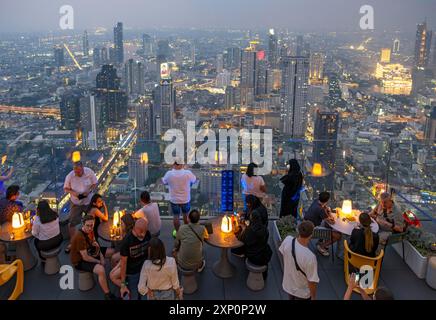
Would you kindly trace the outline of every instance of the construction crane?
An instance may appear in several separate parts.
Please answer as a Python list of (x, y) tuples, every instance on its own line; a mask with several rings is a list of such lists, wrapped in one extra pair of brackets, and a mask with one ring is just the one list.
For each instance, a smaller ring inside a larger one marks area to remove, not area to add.
[(73, 54), (65, 43), (64, 42), (64, 47), (67, 51), (70, 56), (75, 64), (78, 68), (79, 70), (83, 70), (82, 68), (76, 59)]

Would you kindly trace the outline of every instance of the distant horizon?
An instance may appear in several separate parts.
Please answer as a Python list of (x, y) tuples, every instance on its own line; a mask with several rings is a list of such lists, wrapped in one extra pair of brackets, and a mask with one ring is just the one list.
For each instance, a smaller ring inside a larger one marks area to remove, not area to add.
[(60, 15), (59, 10), (62, 5), (71, 5), (74, 10), (74, 30), (91, 30), (102, 27), (110, 31), (118, 21), (123, 22), (125, 30), (179, 29), (188, 30), (192, 28), (199, 30), (215, 29), (220, 30), (267, 30), (268, 28), (285, 29), (295, 32), (307, 33), (326, 32), (359, 32), (359, 20), (363, 14), (358, 13), (362, 5), (371, 5), (374, 9), (374, 32), (390, 31), (415, 32), (417, 24), (427, 19), (429, 29), (436, 30), (436, 15), (429, 16), (429, 12), (436, 12), (436, 0), (422, 0), (418, 1), (402, 0), (349, 0), (345, 3), (340, 0), (221, 0), (168, 0), (164, 2), (146, 0), (92, 0), (42, 0), (30, 2), (25, 0), (2, 0), (0, 16), (0, 33), (62, 32), (59, 26)]

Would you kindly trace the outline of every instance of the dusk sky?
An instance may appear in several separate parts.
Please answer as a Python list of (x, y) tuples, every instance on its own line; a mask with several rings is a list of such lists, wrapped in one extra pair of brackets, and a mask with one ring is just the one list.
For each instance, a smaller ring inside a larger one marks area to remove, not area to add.
[(0, 32), (54, 31), (59, 30), (59, 8), (63, 5), (72, 5), (75, 15), (75, 29), (91, 29), (97, 27), (112, 28), (117, 21), (123, 21), (126, 28), (137, 28), (141, 29), (167, 27), (187, 28), (192, 27), (204, 28), (208, 27), (231, 28), (255, 28), (284, 27), (297, 31), (337, 31), (358, 30), (360, 17), (359, 8), (367, 3), (375, 8), (375, 30), (393, 30), (414, 31), (417, 23), (423, 21), (426, 16), (430, 28), (436, 29), (436, 0), (279, 0), (118, 0), (0, 0)]

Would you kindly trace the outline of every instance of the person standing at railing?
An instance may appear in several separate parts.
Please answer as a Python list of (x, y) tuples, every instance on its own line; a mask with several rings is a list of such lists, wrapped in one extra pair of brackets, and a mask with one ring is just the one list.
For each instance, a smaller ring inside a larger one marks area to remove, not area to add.
[(188, 218), (187, 216), (190, 210), (191, 191), (191, 187), (197, 180), (195, 175), (189, 170), (184, 169), (183, 161), (177, 158), (173, 165), (173, 169), (167, 172), (162, 179), (163, 184), (168, 185), (169, 189), (171, 210), (173, 215), (173, 222), (175, 230), (178, 231), (180, 227), (180, 215), (182, 212), (184, 224), (188, 224)]
[(254, 174), (254, 169), (258, 167), (256, 163), (250, 163), (247, 168), (247, 172), (242, 175), (241, 179), (242, 195), (244, 203), (244, 213), (247, 214), (247, 203), (246, 199), (248, 195), (253, 195), (259, 198), (261, 198), (265, 195), (266, 191), (266, 186), (264, 181), (262, 177)]
[(279, 180), (284, 184), (281, 195), (281, 200), (280, 217), (292, 215), (293, 217), (297, 218), (297, 210), (299, 202), (301, 189), (303, 182), (303, 175), (301, 171), (300, 165), (296, 159), (291, 159), (288, 163), (288, 173)]
[[(82, 162), (78, 161), (73, 164), (73, 170), (66, 176), (64, 186), (64, 191), (72, 196), (70, 197), (71, 204), (69, 220), (69, 229), (70, 237), (71, 240), (75, 233), (75, 227), (81, 222), (82, 214), (87, 209), (94, 191), (97, 185), (98, 180), (94, 172), (89, 167), (84, 167)], [(70, 245), (65, 250), (66, 254), (70, 251), (71, 243), (70, 239)]]
[(5, 196), (5, 191), (4, 182), (10, 179), (11, 178), (14, 171), (14, 167), (12, 165), (11, 167), (4, 171), (0, 176), (0, 198), (3, 198), (4, 194)]

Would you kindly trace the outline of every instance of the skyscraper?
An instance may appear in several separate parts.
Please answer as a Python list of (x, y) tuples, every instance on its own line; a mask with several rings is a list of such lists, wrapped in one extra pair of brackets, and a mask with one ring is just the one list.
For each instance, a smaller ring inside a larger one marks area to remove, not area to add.
[(254, 97), (256, 86), (256, 79), (257, 81), (256, 72), (256, 52), (251, 46), (242, 51), (240, 74), (241, 105), (243, 107), (252, 106), (254, 101)]
[(83, 36), (82, 43), (82, 47), (84, 56), (89, 56), (89, 47), (88, 34), (86, 30), (85, 29)]
[(145, 142), (153, 140), (153, 110), (152, 106), (151, 101), (145, 101), (145, 103), (136, 105), (136, 110), (137, 136), (138, 142)]
[(342, 91), (340, 87), (340, 82), (336, 75), (331, 75), (329, 78), (329, 89), (328, 102), (328, 106), (332, 109), (334, 109), (341, 105), (342, 99)]
[(160, 117), (161, 121), (161, 131), (163, 134), (167, 130), (173, 128), (174, 122), (176, 92), (173, 87), (172, 78), (167, 78), (161, 80), (159, 88), (160, 88), (159, 103), (160, 101), (161, 115)]
[(269, 31), (268, 48), (268, 58), (269, 66), (273, 69), (277, 68), (278, 66), (278, 39), (276, 34), (275, 33), (274, 29), (270, 29)]
[(118, 22), (116, 27), (114, 27), (114, 45), (115, 53), (114, 51), (115, 56), (115, 60), (114, 61), (119, 64), (121, 64), (124, 62), (124, 58), (123, 37), (123, 24), (120, 22)]
[(389, 48), (382, 48), (380, 54), (380, 62), (383, 63), (390, 63), (391, 59), (391, 49)]
[(57, 68), (61, 67), (65, 65), (64, 50), (64, 48), (60, 46), (58, 46), (54, 48), (54, 61), (55, 65)]
[(436, 106), (432, 106), (429, 111), (426, 115), (426, 117), (424, 129), (424, 138), (426, 143), (431, 145), (436, 144)]
[(337, 112), (323, 111), (317, 110), (315, 118), (314, 133), (314, 148), (313, 153), (314, 161), (319, 163), (323, 163), (328, 166), (329, 170), (334, 170), (335, 166), (336, 147), (337, 141), (339, 119), (339, 115)]
[(304, 39), (302, 35), (298, 35), (296, 39), (296, 53), (295, 51), (296, 56), (303, 56), (304, 50)]
[(392, 53), (397, 54), (395, 53), (399, 53), (400, 47), (400, 40), (397, 38), (396, 38), (393, 43)]
[(422, 68), (426, 68), (428, 64), (430, 55), (430, 50), (432, 34), (432, 30), (427, 30), (427, 25), (425, 21), (424, 23), (418, 24), (417, 28), (415, 44), (415, 67)]
[(75, 92), (68, 92), (63, 94), (61, 98), (60, 104), (61, 124), (62, 129), (71, 130), (75, 130), (80, 128), (80, 94)]
[(99, 149), (105, 146), (106, 142), (106, 133), (105, 122), (103, 118), (103, 101), (93, 94), (87, 94), (86, 96), (80, 99), (80, 113), (81, 119), (82, 137), (83, 147), (95, 150)]
[(227, 86), (225, 90), (225, 108), (228, 109), (232, 108), (235, 104), (235, 92), (236, 88), (232, 86)]
[(144, 55), (144, 57), (147, 57), (151, 55), (152, 53), (152, 40), (151, 36), (147, 34), (143, 34), (142, 39), (142, 48)]
[(256, 87), (255, 94), (256, 96), (269, 94), (268, 93), (268, 65), (267, 61), (265, 59), (261, 60), (257, 60), (256, 65)]
[(216, 60), (216, 73), (218, 74), (222, 72), (224, 67), (224, 61), (223, 54), (218, 54)]
[(144, 67), (142, 63), (143, 62), (135, 61), (133, 59), (129, 59), (125, 64), (124, 69), (125, 87), (128, 95), (135, 94), (140, 94), (138, 95), (144, 94), (145, 89), (144, 84)]
[(126, 121), (127, 115), (127, 96), (124, 92), (120, 90), (120, 79), (117, 75), (117, 72), (113, 65), (103, 65), (101, 72), (96, 76), (96, 94), (103, 104), (102, 111), (104, 120), (109, 123), (117, 122), (117, 123)]
[(157, 80), (160, 81), (161, 77), (161, 68), (162, 64), (168, 62), (170, 58), (170, 49), (168, 40), (159, 40), (157, 44), (157, 55), (156, 59), (158, 75), (157, 76)]
[(309, 76), (311, 85), (312, 84), (318, 84), (323, 81), (324, 73), (324, 68), (325, 58), (323, 53), (319, 52), (312, 52), (310, 56), (310, 69)]
[(135, 187), (144, 187), (146, 182), (148, 178), (148, 154), (146, 157), (144, 153), (141, 154), (137, 153), (133, 153), (129, 160), (128, 166), (129, 180)]
[(307, 114), (306, 110), (307, 106), (307, 101), (309, 69), (309, 59), (306, 57), (287, 57), (282, 60), (281, 68), (282, 70), (282, 83), (281, 88), (282, 104), (281, 117), (283, 133), (288, 134), (295, 138), (304, 136), (306, 130), (307, 120)]
[(96, 46), (93, 50), (93, 66), (96, 68), (101, 66), (102, 62), (101, 52), (101, 48), (97, 47)]
[(240, 67), (241, 53), (241, 49), (237, 47), (229, 47), (231, 48), (227, 48), (224, 54), (225, 68), (228, 69), (235, 69)]

